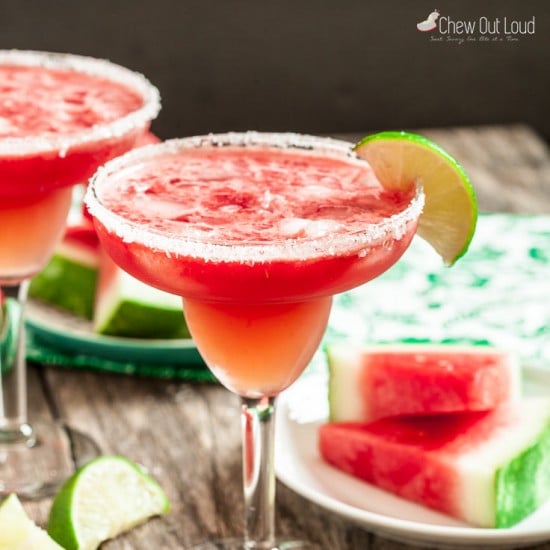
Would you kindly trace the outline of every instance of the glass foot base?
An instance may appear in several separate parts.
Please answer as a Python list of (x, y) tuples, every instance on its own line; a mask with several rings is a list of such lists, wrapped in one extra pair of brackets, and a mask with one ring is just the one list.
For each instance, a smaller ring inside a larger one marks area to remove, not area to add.
[(209, 542), (191, 547), (191, 550), (321, 550), (317, 544), (305, 541), (297, 540), (277, 540), (274, 546), (270, 545), (265, 545), (261, 543), (255, 543), (250, 541), (246, 542), (242, 539), (225, 539), (217, 541)]
[(59, 423), (51, 422), (37, 422), (32, 425), (26, 438), (22, 438), (15, 442), (5, 443), (0, 442), (0, 496), (15, 492), (21, 499), (37, 499), (50, 496), (73, 474), (78, 467), (100, 454), (99, 448), (94, 441), (84, 434)]

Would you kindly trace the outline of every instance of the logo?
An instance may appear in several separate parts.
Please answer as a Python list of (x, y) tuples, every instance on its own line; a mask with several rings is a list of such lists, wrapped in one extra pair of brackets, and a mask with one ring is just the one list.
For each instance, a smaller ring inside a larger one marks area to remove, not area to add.
[(482, 16), (476, 19), (459, 18), (443, 15), (436, 8), (428, 15), (426, 19), (416, 24), (417, 30), (423, 33), (432, 33), (429, 38), (432, 42), (454, 42), (460, 45), (466, 42), (516, 42), (520, 39), (535, 34), (536, 20), (535, 16), (524, 20), (511, 18), (506, 16), (500, 17), (492, 17)]
[(422, 32), (431, 32), (437, 28), (437, 20), (440, 15), (440, 13), (437, 9), (429, 14), (427, 18), (416, 25), (417, 29)]

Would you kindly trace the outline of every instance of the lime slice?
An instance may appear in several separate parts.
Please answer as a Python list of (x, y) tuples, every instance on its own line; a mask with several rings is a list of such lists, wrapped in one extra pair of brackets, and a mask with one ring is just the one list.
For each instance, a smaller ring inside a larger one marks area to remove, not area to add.
[(63, 550), (62, 547), (52, 540), (47, 533), (36, 525), (27, 515), (23, 507), (15, 494), (10, 494), (0, 505), (0, 549), (5, 550)]
[(169, 502), (159, 485), (138, 466), (125, 458), (114, 456), (104, 456), (93, 460), (84, 466), (67, 481), (55, 498), (49, 515), (48, 530), (49, 535), (67, 550), (94, 550), (104, 541), (125, 532), (153, 516), (167, 513), (169, 509)]
[(457, 161), (439, 146), (421, 135), (403, 132), (383, 132), (363, 138), (354, 148), (357, 154), (369, 162), (382, 185), (389, 189), (406, 189), (418, 182), (422, 184), (425, 195), (425, 206), (420, 218), (417, 233), (428, 242), (441, 256), (447, 265), (451, 265), (466, 252), (474, 234), (477, 218), (477, 202), (473, 188), (466, 173)]

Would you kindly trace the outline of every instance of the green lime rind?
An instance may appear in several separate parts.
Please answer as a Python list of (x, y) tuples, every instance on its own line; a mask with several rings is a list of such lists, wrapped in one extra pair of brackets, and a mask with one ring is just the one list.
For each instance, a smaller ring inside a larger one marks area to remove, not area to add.
[[(62, 487), (53, 501), (49, 516), (47, 531), (51, 538), (67, 550), (95, 550), (104, 541), (117, 536), (144, 522), (155, 515), (163, 515), (169, 512), (170, 504), (165, 494), (157, 482), (136, 464), (121, 456), (103, 456), (89, 462), (78, 470)], [(83, 514), (87, 519), (86, 523), (81, 522)]]
[(66, 482), (54, 500), (50, 513), (47, 527), (47, 531), (51, 538), (61, 545), (67, 550), (78, 550), (79, 546), (78, 537), (73, 522), (60, 520), (61, 517), (65, 518), (66, 511), (71, 509), (75, 484), (77, 483), (78, 478), (76, 474)]
[[(373, 147), (381, 146), (389, 148), (393, 145), (401, 143), (411, 144), (433, 162), (431, 168), (437, 167), (445, 170), (450, 174), (455, 185), (453, 189), (462, 199), (462, 210), (468, 215), (468, 219), (455, 219), (457, 227), (449, 227), (449, 222), (442, 222), (438, 215), (441, 211), (441, 204), (436, 204), (440, 197), (440, 189), (434, 189), (429, 184), (431, 173), (427, 174), (419, 173), (413, 175), (422, 182), (426, 198), (425, 210), (419, 219), (418, 234), (430, 243), (440, 254), (447, 265), (452, 265), (466, 253), (474, 235), (478, 213), (477, 201), (474, 189), (467, 174), (459, 162), (440, 146), (424, 136), (418, 134), (402, 131), (385, 131), (375, 134), (366, 136), (355, 145), (354, 149), (358, 155), (366, 159), (372, 166), (378, 178), (384, 186), (401, 188), (412, 183), (410, 179), (399, 182), (389, 181), (381, 167), (377, 165), (377, 158), (370, 153)], [(449, 246), (449, 240), (457, 240), (451, 244), (456, 246)], [(395, 162), (400, 163), (402, 159), (395, 158)], [(453, 208), (447, 207), (447, 215)]]

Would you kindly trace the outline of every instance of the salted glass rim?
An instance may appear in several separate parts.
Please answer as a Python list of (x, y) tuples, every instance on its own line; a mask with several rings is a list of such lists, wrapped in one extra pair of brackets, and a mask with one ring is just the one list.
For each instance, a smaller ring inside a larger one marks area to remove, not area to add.
[(425, 199), (421, 184), (417, 184), (415, 195), (405, 209), (376, 223), (368, 224), (362, 230), (328, 234), (309, 238), (286, 238), (276, 241), (250, 241), (223, 243), (198, 238), (194, 235), (187, 238), (184, 234), (150, 228), (145, 228), (137, 222), (130, 221), (103, 205), (97, 191), (121, 171), (153, 158), (177, 153), (184, 149), (226, 147), (271, 148), (318, 154), (367, 162), (355, 155), (350, 142), (324, 137), (293, 133), (268, 133), (248, 131), (204, 135), (173, 139), (139, 148), (112, 160), (100, 167), (90, 181), (85, 198), (85, 202), (89, 211), (105, 228), (126, 243), (138, 242), (149, 248), (164, 252), (168, 255), (196, 258), (214, 262), (260, 263), (277, 260), (287, 261), (339, 255), (347, 250), (361, 250), (388, 240), (399, 240), (405, 235), (411, 222), (417, 220), (422, 211)]
[(16, 157), (59, 150), (60, 156), (64, 156), (69, 149), (87, 144), (122, 136), (154, 119), (160, 110), (160, 95), (158, 89), (142, 74), (107, 60), (68, 53), (27, 50), (8, 49), (0, 51), (0, 65), (8, 65), (32, 67), (43, 67), (48, 69), (69, 70), (110, 80), (140, 94), (144, 103), (137, 109), (110, 122), (101, 123), (80, 132), (47, 136), (0, 137), (0, 155)]

